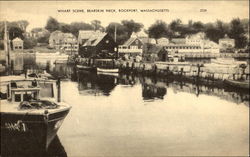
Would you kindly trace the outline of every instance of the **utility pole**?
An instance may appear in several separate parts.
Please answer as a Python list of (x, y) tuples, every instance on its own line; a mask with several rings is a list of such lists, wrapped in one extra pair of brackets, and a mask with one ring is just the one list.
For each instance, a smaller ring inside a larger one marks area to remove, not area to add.
[(5, 35), (4, 33), (4, 44), (6, 55), (6, 66), (7, 74), (10, 74), (10, 69), (11, 71), (10, 66), (11, 62), (10, 58), (10, 54), (9, 39), (7, 26), (7, 22), (5, 20), (5, 24), (4, 22), (5, 25), (4, 30)]
[[(115, 45), (118, 45), (116, 44), (117, 38), (117, 27), (115, 23), (115, 26), (114, 37)], [(118, 48), (115, 48), (116, 53), (115, 51), (116, 55), (116, 59), (118, 59)]]
[(115, 23), (115, 26), (114, 37), (115, 43), (117, 39), (116, 33), (117, 35), (117, 27)]

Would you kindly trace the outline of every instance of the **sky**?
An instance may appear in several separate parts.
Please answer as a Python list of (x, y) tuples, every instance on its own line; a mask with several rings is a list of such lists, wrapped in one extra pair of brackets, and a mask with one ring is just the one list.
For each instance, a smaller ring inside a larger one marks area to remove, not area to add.
[[(16, 21), (17, 20), (26, 20), (29, 22), (28, 31), (36, 27), (45, 27), (49, 15), (55, 18), (60, 22), (68, 23), (75, 22), (84, 22), (89, 23), (93, 20), (99, 20), (105, 28), (110, 22), (119, 22), (122, 20), (130, 20), (132, 19), (137, 22), (143, 23), (145, 29), (146, 29), (157, 20), (162, 20), (168, 23), (177, 18), (181, 19), (184, 24), (188, 22), (188, 20), (199, 21), (206, 23), (209, 22), (214, 22), (218, 19), (228, 23), (234, 18), (249, 18), (249, 0), (239, 1), (211, 1), (207, 0), (203, 1), (199, 0), (193, 1), (179, 1), (173, 0), (171, 1), (35, 1), (0, 1), (0, 20)], [(165, 9), (165, 12), (141, 12), (140, 9)], [(119, 9), (137, 9), (139, 12), (119, 12)], [(105, 12), (86, 12), (87, 9), (104, 9)], [(106, 9), (116, 9), (115, 13), (106, 12)], [(73, 9), (84, 10), (85, 12), (73, 12)], [(58, 10), (70, 10), (70, 12), (58, 12)]]

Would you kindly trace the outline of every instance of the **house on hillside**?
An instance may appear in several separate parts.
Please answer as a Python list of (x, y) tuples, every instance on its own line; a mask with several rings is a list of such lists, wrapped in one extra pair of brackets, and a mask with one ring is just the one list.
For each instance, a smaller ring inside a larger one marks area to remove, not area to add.
[(161, 46), (165, 45), (168, 45), (169, 43), (169, 39), (164, 37), (160, 37), (162, 38), (157, 39), (157, 44), (159, 45), (163, 45)]
[(131, 36), (123, 45), (119, 45), (118, 50), (118, 51), (119, 56), (123, 56), (123, 55), (127, 54), (131, 56), (142, 55), (143, 51), (143, 42), (136, 36), (135, 35), (131, 35)]
[(69, 33), (64, 33), (60, 31), (55, 31), (50, 34), (49, 43), (50, 48), (52, 48), (58, 50), (67, 54), (73, 55), (78, 54), (78, 42), (76, 38), (73, 34)]
[(26, 32), (25, 35), (26, 37), (31, 38), (35, 38), (36, 39), (49, 35), (50, 33), (47, 29), (43, 28), (36, 28), (32, 29), (30, 32)]
[(78, 44), (79, 42), (79, 55), (81, 55), (81, 57), (96, 58), (116, 58), (117, 56), (117, 45), (112, 37), (106, 33), (104, 33), (97, 31), (95, 32), (94, 30), (93, 32), (89, 31), (79, 31)]
[(204, 52), (217, 53), (221, 52), (220, 51), (219, 45), (216, 43), (212, 41), (208, 40), (204, 40), (204, 46), (203, 44), (204, 50)]
[(14, 51), (23, 50), (24, 46), (23, 45), (23, 40), (17, 37), (16, 38), (12, 40), (12, 44), (13, 48)]
[(227, 34), (226, 34), (224, 38), (219, 39), (219, 44), (220, 50), (221, 52), (232, 49), (235, 47), (235, 40), (228, 37)]
[(205, 33), (204, 32), (200, 32), (195, 34), (189, 35), (188, 34), (185, 38), (186, 42), (186, 44), (193, 45), (202, 45), (205, 38)]

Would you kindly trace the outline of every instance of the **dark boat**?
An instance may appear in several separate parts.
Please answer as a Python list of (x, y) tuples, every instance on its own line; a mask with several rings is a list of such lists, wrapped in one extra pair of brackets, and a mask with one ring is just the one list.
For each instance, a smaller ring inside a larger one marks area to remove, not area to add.
[(228, 85), (233, 87), (245, 89), (249, 89), (249, 80), (242, 80), (244, 81), (239, 80), (225, 79), (225, 81), (224, 82)]
[(77, 64), (76, 66), (78, 70), (92, 71), (96, 70), (95, 69), (94, 67), (83, 65)]
[[(0, 92), (1, 100), (1, 110), (0, 114), (1, 118), (1, 148), (7, 148), (14, 145), (17, 150), (35, 150), (46, 151), (52, 141), (56, 135), (58, 130), (69, 112), (71, 107), (67, 104), (63, 102), (60, 102), (60, 81), (57, 83), (58, 89), (55, 89), (56, 81), (46, 80), (32, 80), (28, 79), (18, 80), (12, 80), (4, 81), (1, 77), (1, 94)], [(56, 100), (55, 98), (59, 98)]]

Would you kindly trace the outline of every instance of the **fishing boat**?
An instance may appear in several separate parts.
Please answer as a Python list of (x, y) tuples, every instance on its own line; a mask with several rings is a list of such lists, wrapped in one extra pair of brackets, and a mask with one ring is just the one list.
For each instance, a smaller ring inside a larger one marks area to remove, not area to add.
[(10, 76), (5, 77), (0, 77), (1, 82), (0, 95), (1, 101), (0, 105), (1, 127), (1, 147), (11, 147), (15, 146), (15, 149), (22, 150), (24, 151), (33, 149), (36, 150), (46, 151), (52, 141), (56, 135), (65, 118), (69, 112), (71, 108), (67, 103), (61, 102), (60, 89), (60, 80), (56, 81), (52, 80), (32, 79), (27, 79), (18, 77)]
[(243, 65), (241, 64), (246, 65), (247, 65), (247, 62), (245, 61), (237, 61), (233, 58), (217, 58), (215, 59), (211, 59), (211, 63), (213, 64), (224, 65), (228, 66), (233, 65)]
[(119, 69), (118, 68), (106, 69), (108, 68), (103, 69), (105, 68), (97, 68), (97, 72), (104, 73), (118, 73), (119, 71)]
[(250, 84), (249, 86), (249, 80), (237, 80), (229, 79), (225, 79), (224, 82), (228, 85), (233, 87), (245, 89), (249, 89)]
[(78, 70), (83, 70), (90, 71), (94, 70), (94, 68), (90, 66), (82, 65), (79, 64), (77, 65), (76, 66)]
[(102, 73), (118, 73), (119, 71), (120, 70), (116, 67), (115, 66), (114, 60), (112, 59), (96, 59), (95, 62), (95, 64), (97, 68), (97, 72)]
[(54, 79), (54, 77), (50, 74), (46, 72), (48, 71), (44, 70), (42, 72), (38, 70), (28, 69), (25, 75), (26, 75), (26, 77), (31, 78), (35, 78), (39, 79), (37, 78), (42, 79)]

